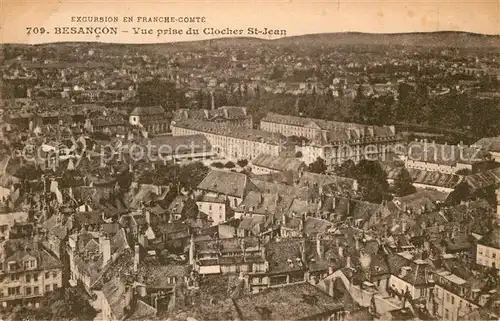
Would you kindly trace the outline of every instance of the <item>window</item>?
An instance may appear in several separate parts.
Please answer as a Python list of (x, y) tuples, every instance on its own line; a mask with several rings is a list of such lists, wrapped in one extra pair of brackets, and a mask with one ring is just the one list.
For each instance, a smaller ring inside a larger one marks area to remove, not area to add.
[(209, 211), (213, 210), (212, 209), (212, 205), (210, 203), (209, 207)]
[(34, 274), (33, 275), (33, 281), (36, 282), (38, 281), (38, 274), (36, 273)]
[(31, 277), (30, 274), (26, 274), (25, 279), (26, 277), (26, 282), (30, 282), (31, 281)]
[(449, 310), (447, 309), (445, 309), (445, 319), (449, 319)]
[(50, 290), (50, 285), (45, 285), (45, 292), (49, 292)]
[(49, 279), (50, 277), (50, 273), (49, 272), (45, 272), (45, 279)]
[(31, 287), (26, 287), (25, 290), (25, 294), (27, 295), (31, 295)]
[(451, 299), (451, 303), (454, 304), (454, 296), (452, 296)]
[(55, 291), (58, 287), (58, 286), (55, 282), (53, 285), (53, 290)]
[(450, 296), (448, 292), (446, 295), (446, 301), (449, 302), (450, 300)]
[(52, 272), (52, 277), (55, 278), (57, 278), (58, 273), (55, 271)]
[(15, 281), (19, 280), (19, 274), (13, 273), (15, 274), (11, 274), (11, 281)]
[(40, 287), (36, 286), (34, 288), (34, 294), (39, 294), (39, 288)]

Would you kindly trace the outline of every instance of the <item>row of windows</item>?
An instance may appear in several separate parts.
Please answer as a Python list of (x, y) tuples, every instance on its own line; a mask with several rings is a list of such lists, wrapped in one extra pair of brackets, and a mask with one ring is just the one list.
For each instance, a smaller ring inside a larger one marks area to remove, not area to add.
[[(27, 296), (40, 294), (40, 290), (39, 286), (33, 286), (35, 287), (27, 286), (24, 289), (24, 293), (21, 293), (21, 286), (18, 286), (14, 287), (9, 287), (7, 290), (7, 296), (17, 296), (22, 295), (22, 294)], [(52, 290), (56, 290), (58, 288), (58, 284), (55, 283), (51, 285), (49, 284), (45, 285), (45, 292), (48, 292)], [(0, 296), (4, 295), (4, 291), (0, 291)]]

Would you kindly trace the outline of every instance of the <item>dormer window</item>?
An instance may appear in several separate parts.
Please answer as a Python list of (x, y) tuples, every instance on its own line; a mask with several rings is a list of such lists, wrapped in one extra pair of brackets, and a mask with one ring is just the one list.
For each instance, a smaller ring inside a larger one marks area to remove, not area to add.
[(17, 263), (15, 262), (10, 262), (8, 263), (9, 271), (15, 271), (17, 268)]

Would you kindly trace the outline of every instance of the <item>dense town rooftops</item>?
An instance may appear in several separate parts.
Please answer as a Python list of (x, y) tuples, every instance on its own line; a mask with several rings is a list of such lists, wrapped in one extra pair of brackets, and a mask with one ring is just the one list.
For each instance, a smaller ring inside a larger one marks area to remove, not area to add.
[(172, 121), (171, 127), (183, 128), (215, 135), (226, 136), (237, 139), (253, 141), (267, 144), (280, 146), (288, 141), (286, 137), (280, 134), (254, 129), (230, 126), (226, 126), (212, 122), (203, 121), (192, 119), (184, 119), (177, 121)]
[[(454, 188), (463, 181), (465, 180), (464, 176), (452, 174), (443, 173), (435, 171), (430, 171), (422, 170), (414, 168), (409, 168), (407, 169), (414, 183), (425, 185), (441, 187), (450, 188)], [(398, 178), (400, 173), (402, 169), (401, 167), (387, 167), (386, 171), (388, 179), (394, 180)]]
[(342, 309), (343, 305), (342, 301), (331, 297), (326, 293), (314, 286), (308, 283), (302, 283), (275, 288), (268, 289), (256, 294), (249, 295), (234, 299), (234, 303), (239, 314), (242, 320), (259, 320), (263, 319), (270, 320), (292, 320), (312, 318), (323, 316), (327, 316), (335, 311)]

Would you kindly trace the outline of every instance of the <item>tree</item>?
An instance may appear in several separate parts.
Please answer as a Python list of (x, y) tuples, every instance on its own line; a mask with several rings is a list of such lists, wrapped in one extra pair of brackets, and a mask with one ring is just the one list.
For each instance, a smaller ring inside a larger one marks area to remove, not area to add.
[(231, 161), (227, 162), (224, 166), (226, 168), (230, 168), (228, 169), (233, 168), (235, 167), (235, 164), (232, 162)]
[(224, 164), (220, 162), (214, 162), (210, 165), (216, 168), (223, 168), (224, 166)]
[(248, 160), (246, 159), (241, 159), (243, 160), (238, 160), (237, 162), (238, 166), (242, 167), (242, 168), (248, 165)]
[(357, 176), (356, 178), (361, 189), (362, 198), (366, 201), (375, 203), (379, 203), (383, 200), (388, 198), (388, 192), (389, 186), (387, 180), (387, 175), (381, 166), (379, 162), (375, 161), (371, 161), (363, 159), (358, 163), (357, 168)]
[(136, 96), (139, 105), (146, 106), (150, 106), (157, 105), (161, 106), (167, 110), (172, 110), (179, 106), (185, 105), (184, 95), (176, 89), (175, 83), (168, 81), (161, 80), (161, 79), (157, 77), (149, 81), (145, 82), (139, 84)]
[(185, 201), (185, 202), (184, 206), (181, 212), (181, 216), (183, 220), (192, 219), (196, 219), (198, 215), (199, 211), (198, 207), (196, 203), (193, 199), (189, 198)]
[(320, 157), (318, 157), (315, 161), (308, 166), (308, 170), (311, 172), (320, 174), (324, 174), (326, 172), (327, 168), (325, 161)]
[(349, 159), (348, 159), (335, 169), (335, 172), (338, 176), (351, 178), (355, 178), (357, 174), (356, 171), (356, 165), (353, 160)]
[(198, 186), (208, 173), (210, 169), (201, 162), (194, 162), (180, 167), (180, 182), (181, 186), (187, 189), (191, 190)]
[(403, 168), (398, 175), (395, 181), (394, 187), (394, 191), (396, 195), (400, 197), (408, 195), (416, 192), (416, 188), (414, 187), (412, 183), (412, 179), (407, 169)]

